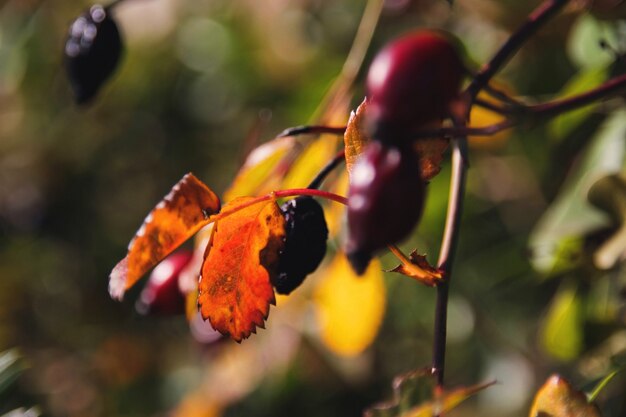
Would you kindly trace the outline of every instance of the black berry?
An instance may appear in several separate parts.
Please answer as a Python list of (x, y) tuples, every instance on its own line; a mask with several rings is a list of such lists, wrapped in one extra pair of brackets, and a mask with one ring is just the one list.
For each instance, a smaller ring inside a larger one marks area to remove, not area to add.
[(71, 24), (64, 51), (65, 65), (68, 76), (76, 101), (80, 104), (90, 101), (96, 94), (104, 82), (111, 76), (117, 65), (121, 54), (122, 46), (120, 34), (116, 24), (107, 9), (99, 5), (94, 5), (86, 12), (81, 15)]
[(285, 245), (279, 260), (277, 273), (271, 282), (279, 294), (288, 294), (300, 285), (308, 274), (314, 271), (320, 264), (326, 252), (326, 243), (328, 236), (328, 231), (323, 210), (319, 203), (309, 196), (301, 196), (283, 203), (281, 209), (286, 221), (286, 230)]

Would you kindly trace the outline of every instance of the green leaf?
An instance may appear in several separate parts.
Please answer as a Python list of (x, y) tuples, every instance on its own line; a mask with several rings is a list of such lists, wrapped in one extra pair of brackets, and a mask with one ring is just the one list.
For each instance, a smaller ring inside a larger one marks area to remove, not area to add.
[(571, 29), (567, 44), (567, 50), (569, 58), (580, 68), (584, 68), (604, 66), (611, 64), (615, 58), (612, 51), (604, 49), (600, 46), (600, 41), (605, 41), (610, 45), (618, 45), (615, 27), (609, 22), (597, 20), (591, 15), (587, 13), (582, 13)]
[[(626, 110), (621, 109), (614, 112), (603, 122), (583, 152), (581, 161), (572, 169), (559, 194), (538, 222), (529, 239), (529, 244), (533, 254), (531, 261), (535, 269), (549, 276), (557, 272), (556, 266), (562, 270), (568, 263), (572, 263), (572, 253), (557, 250), (581, 239), (587, 233), (608, 224), (606, 217), (587, 202), (588, 190), (595, 181), (602, 176), (620, 171), (624, 162), (624, 153), (626, 149)], [(569, 244), (565, 244), (568, 239)]]
[(610, 382), (617, 374), (623, 370), (623, 367), (610, 373), (599, 381), (590, 393), (587, 394), (588, 401), (591, 403), (596, 399), (601, 392)]
[[(604, 66), (598, 67), (584, 68), (571, 78), (561, 90), (556, 98), (564, 98), (585, 92), (599, 85), (608, 78), (608, 68)], [(560, 141), (567, 137), (578, 127), (582, 124), (589, 115), (593, 112), (598, 103), (593, 103), (584, 107), (563, 114), (552, 120), (548, 126), (548, 129), (552, 139), (556, 141)]]
[(555, 358), (565, 361), (571, 360), (577, 357), (581, 350), (583, 345), (583, 328), (582, 305), (576, 289), (573, 285), (566, 285), (561, 287), (553, 299), (549, 309), (541, 331), (541, 342), (542, 346), (546, 352)]

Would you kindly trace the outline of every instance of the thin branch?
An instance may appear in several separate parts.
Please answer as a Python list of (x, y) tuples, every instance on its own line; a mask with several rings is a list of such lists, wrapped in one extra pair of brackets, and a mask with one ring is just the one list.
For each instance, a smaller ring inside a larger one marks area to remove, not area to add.
[(432, 369), (436, 377), (438, 386), (443, 386), (444, 380), (447, 328), (447, 310), (449, 286), (452, 274), (452, 265), (458, 242), (465, 190), (467, 166), (467, 161), (465, 155), (466, 137), (455, 138), (452, 144), (452, 165), (451, 182), (449, 194), (448, 208), (443, 238), (438, 261), (438, 267), (443, 273), (443, 280), (437, 287), (437, 295), (435, 313)]
[(487, 86), (492, 77), (496, 74), (521, 47), (541, 26), (567, 4), (569, 0), (546, 0), (528, 16), (524, 24), (514, 33), (510, 37), (490, 61), (483, 66), (474, 78), (466, 91), (472, 101), (484, 87)]
[(504, 107), (492, 102), (480, 99), (481, 98), (474, 98), (474, 104), (491, 111), (497, 113), (501, 115), (509, 115), (516, 110), (510, 108)]
[(308, 134), (312, 134), (319, 135), (323, 134), (344, 135), (346, 128), (346, 126), (335, 127), (331, 126), (317, 125), (302, 125), (288, 128), (284, 130), (276, 136), (278, 138), (290, 136), (294, 136)]
[(596, 88), (581, 94), (566, 98), (532, 106), (527, 106), (527, 110), (531, 113), (531, 117), (542, 118), (550, 118), (556, 115), (576, 109), (588, 105), (595, 101), (606, 98), (626, 90), (626, 74), (612, 79), (608, 81)]
[(524, 107), (523, 103), (511, 96), (505, 92), (497, 88), (490, 84), (486, 84), (483, 89), (486, 93), (492, 97), (510, 105), (516, 107)]
[(341, 150), (343, 151), (338, 152), (336, 156), (320, 171), (307, 187), (309, 189), (319, 189), (322, 183), (325, 179), (341, 162), (345, 161), (345, 150)]

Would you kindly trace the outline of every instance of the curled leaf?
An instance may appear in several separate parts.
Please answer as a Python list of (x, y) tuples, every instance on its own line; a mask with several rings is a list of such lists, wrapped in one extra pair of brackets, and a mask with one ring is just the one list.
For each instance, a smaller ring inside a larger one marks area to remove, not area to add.
[(552, 375), (539, 390), (536, 395), (532, 405), (529, 417), (601, 417), (600, 413), (597, 407), (593, 404), (588, 402), (584, 393), (573, 388), (567, 380), (558, 375)]
[[(270, 276), (274, 271), (281, 250), (284, 244), (285, 228), (285, 221), (275, 201), (262, 201), (246, 207), (216, 221), (212, 244), (203, 263), (199, 286), (198, 304), (203, 318), (209, 320), (213, 328), (239, 342), (255, 331), (257, 326), (262, 327), (269, 313), (269, 307), (275, 300)], [(224, 210), (248, 203), (253, 198), (243, 197), (232, 201)]]
[(408, 258), (400, 250), (394, 246), (390, 246), (390, 250), (396, 255), (401, 262), (401, 264), (387, 272), (397, 272), (412, 278), (428, 286), (435, 286), (444, 279), (441, 271), (431, 266), (424, 255), (418, 254), (416, 250), (412, 251)]
[(192, 174), (188, 173), (173, 187), (169, 194), (163, 198), (148, 215), (128, 246), (128, 254), (114, 268), (110, 275), (109, 292), (113, 298), (121, 300), (126, 290), (136, 283), (141, 277), (159, 262), (208, 223), (211, 215), (220, 211), (220, 199), (202, 182)]
[[(366, 98), (359, 106), (355, 112), (352, 112), (348, 121), (344, 137), (345, 154), (347, 171), (351, 174), (353, 167), (359, 156), (363, 151), (371, 139), (366, 130), (366, 117), (367, 107), (369, 102)], [(415, 148), (419, 156), (420, 170), (422, 178), (426, 181), (430, 180), (440, 172), (443, 159), (443, 155), (447, 148), (449, 141), (445, 138), (430, 138), (417, 140), (415, 144)], [(429, 129), (436, 128), (439, 124), (424, 126), (425, 129)]]

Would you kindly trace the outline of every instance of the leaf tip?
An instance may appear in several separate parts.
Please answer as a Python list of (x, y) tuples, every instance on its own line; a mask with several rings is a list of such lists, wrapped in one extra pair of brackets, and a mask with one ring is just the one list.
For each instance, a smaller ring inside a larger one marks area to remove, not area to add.
[(128, 260), (127, 256), (114, 267), (110, 275), (109, 280), (109, 286), (108, 288), (110, 296), (114, 299), (118, 301), (122, 300), (124, 295), (127, 288)]

